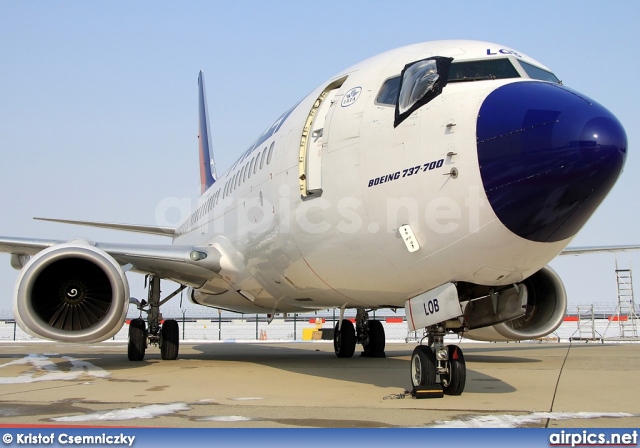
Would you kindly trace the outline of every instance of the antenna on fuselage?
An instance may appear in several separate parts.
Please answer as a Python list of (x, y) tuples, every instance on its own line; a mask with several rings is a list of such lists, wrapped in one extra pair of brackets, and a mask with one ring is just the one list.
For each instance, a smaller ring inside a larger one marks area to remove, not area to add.
[(206, 99), (206, 92), (204, 82), (204, 72), (201, 70), (198, 77), (199, 95), (199, 134), (198, 132), (199, 146), (200, 173), (201, 193), (203, 193), (216, 182), (217, 176), (212, 148), (207, 104)]

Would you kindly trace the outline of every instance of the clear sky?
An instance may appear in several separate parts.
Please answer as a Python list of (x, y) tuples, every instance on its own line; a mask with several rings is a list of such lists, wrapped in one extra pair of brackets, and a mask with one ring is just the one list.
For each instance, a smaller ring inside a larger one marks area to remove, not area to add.
[[(640, 162), (636, 152), (640, 112), (638, 87), (640, 27), (639, 1), (399, 1), (142, 1), (0, 1), (0, 235), (63, 239), (82, 236), (98, 241), (153, 243), (167, 240), (147, 236), (33, 221), (34, 216), (146, 224), (154, 224), (157, 207), (167, 198), (197, 198), (199, 191), (197, 140), (197, 73), (205, 69), (213, 142), (219, 174), (223, 172), (252, 141), (284, 111), (338, 71), (375, 54), (407, 44), (438, 39), (476, 39), (499, 43), (527, 54), (547, 65), (569, 86), (605, 105), (619, 118), (628, 133), (629, 151), (625, 172), (604, 203), (571, 244), (577, 246), (640, 243), (638, 197), (640, 177)], [(564, 279), (571, 304), (615, 303), (614, 257), (610, 254), (560, 258), (551, 263)], [(0, 316), (9, 312), (16, 273), (9, 265), (9, 255), (0, 255)], [(130, 276), (133, 296), (144, 297), (142, 276)], [(638, 280), (640, 285), (640, 254), (633, 256)]]

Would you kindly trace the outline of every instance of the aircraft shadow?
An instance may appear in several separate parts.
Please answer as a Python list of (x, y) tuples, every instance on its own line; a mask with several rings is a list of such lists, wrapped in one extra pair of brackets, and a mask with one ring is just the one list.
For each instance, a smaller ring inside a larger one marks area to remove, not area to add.
[[(338, 359), (332, 351), (324, 349), (291, 348), (264, 344), (199, 344), (192, 347), (201, 354), (196, 355), (185, 355), (192, 359), (251, 362), (260, 365), (285, 371), (322, 378), (366, 384), (386, 388), (396, 387), (405, 390), (411, 390), (409, 363), (412, 350), (386, 350), (386, 358), (371, 358), (359, 356), (359, 350), (351, 359)], [(471, 353), (465, 356), (467, 363), (467, 380), (465, 393), (510, 393), (516, 391), (514, 387), (500, 379), (475, 370), (473, 366), (473, 362), (522, 364), (540, 361), (529, 358), (520, 358), (513, 356), (484, 356)]]
[[(409, 366), (413, 347), (399, 348), (389, 345), (385, 358), (369, 358), (360, 356), (360, 350), (351, 359), (341, 359), (336, 357), (330, 344), (318, 344), (316, 348), (307, 344), (290, 344), (284, 345), (267, 343), (198, 343), (183, 349), (177, 361), (161, 361), (159, 349), (149, 348), (144, 361), (136, 362), (127, 361), (126, 349), (119, 347), (117, 352), (97, 353), (92, 346), (84, 350), (77, 350), (78, 346), (74, 347), (72, 358), (79, 359), (96, 365), (108, 371), (127, 371), (159, 363), (174, 363), (177, 369), (200, 368), (193, 364), (180, 363), (187, 360), (208, 362), (223, 361), (255, 364), (297, 374), (387, 388), (399, 388), (398, 392), (411, 389)], [(510, 346), (464, 346), (467, 367), (467, 379), (465, 393), (511, 393), (517, 390), (502, 379), (484, 373), (474, 364), (493, 365), (513, 364), (514, 368), (541, 361), (530, 356), (517, 356), (524, 350), (548, 349), (549, 346), (516, 345)], [(66, 371), (71, 367), (62, 347), (54, 347), (46, 356), (61, 370)], [(107, 381), (146, 382), (143, 378), (133, 378), (127, 379), (107, 379)], [(0, 359), (8, 361), (16, 359), (16, 354), (2, 353)]]

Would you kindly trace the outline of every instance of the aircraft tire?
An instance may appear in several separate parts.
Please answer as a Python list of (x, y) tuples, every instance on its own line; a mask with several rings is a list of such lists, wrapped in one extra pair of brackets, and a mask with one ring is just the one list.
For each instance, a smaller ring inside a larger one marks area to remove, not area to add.
[(351, 358), (355, 351), (356, 342), (355, 331), (353, 324), (350, 320), (344, 319), (342, 322), (342, 327), (340, 331), (338, 330), (339, 326), (337, 323), (334, 332), (334, 350), (337, 357), (342, 358)]
[(147, 340), (147, 334), (145, 322), (143, 319), (139, 318), (130, 320), (128, 336), (128, 359), (131, 361), (141, 361), (144, 359)]
[(179, 350), (179, 327), (177, 321), (172, 319), (164, 320), (161, 330), (161, 359), (166, 360), (173, 360), (177, 359)]
[(364, 351), (363, 355), (370, 357), (385, 357), (385, 333), (384, 328), (381, 322), (377, 320), (369, 320), (367, 323), (367, 328), (368, 334), (363, 345)]
[(452, 345), (447, 345), (449, 361), (449, 373), (446, 375), (440, 375), (444, 395), (461, 395), (465, 387), (466, 379), (466, 363), (462, 351), (458, 346)]
[(411, 383), (413, 387), (428, 386), (436, 385), (436, 361), (435, 356), (431, 348), (423, 345), (415, 346), (411, 359), (411, 372), (410, 370)]

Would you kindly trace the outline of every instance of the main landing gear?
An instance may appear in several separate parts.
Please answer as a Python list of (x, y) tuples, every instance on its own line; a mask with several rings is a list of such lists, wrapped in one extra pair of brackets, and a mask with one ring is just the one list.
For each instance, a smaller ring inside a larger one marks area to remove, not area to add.
[(464, 389), (466, 381), (466, 366), (462, 350), (456, 345), (444, 345), (444, 329), (439, 327), (429, 327), (428, 332), (428, 345), (418, 345), (414, 350), (411, 359), (411, 367), (410, 374), (413, 388), (437, 386), (437, 375), (439, 378), (443, 393), (449, 395), (461, 395)]
[(142, 317), (131, 320), (129, 328), (128, 357), (129, 361), (143, 361), (146, 349), (150, 345), (160, 347), (162, 360), (177, 360), (179, 349), (179, 329), (177, 321), (173, 319), (162, 320), (162, 316), (159, 309), (165, 303), (184, 289), (184, 284), (161, 302), (160, 297), (160, 278), (151, 275), (149, 282), (149, 288), (148, 301), (144, 301), (138, 305), (139, 310), (147, 313), (147, 325)]
[(341, 319), (334, 329), (334, 350), (338, 358), (348, 358), (352, 357), (355, 351), (356, 342), (362, 344), (363, 348), (362, 356), (373, 357), (385, 357), (385, 335), (384, 328), (381, 322), (376, 320), (369, 320), (368, 313), (363, 309), (357, 309), (355, 329), (351, 320), (344, 319), (341, 312)]

